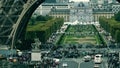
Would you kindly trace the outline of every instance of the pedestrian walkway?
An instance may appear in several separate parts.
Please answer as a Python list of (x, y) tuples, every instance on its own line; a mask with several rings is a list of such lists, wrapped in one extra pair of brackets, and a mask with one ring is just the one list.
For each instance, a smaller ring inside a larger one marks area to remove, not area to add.
[(104, 58), (103, 59), (103, 63), (104, 61), (105, 68), (108, 68), (108, 63), (107, 62), (108, 58), (106, 57)]

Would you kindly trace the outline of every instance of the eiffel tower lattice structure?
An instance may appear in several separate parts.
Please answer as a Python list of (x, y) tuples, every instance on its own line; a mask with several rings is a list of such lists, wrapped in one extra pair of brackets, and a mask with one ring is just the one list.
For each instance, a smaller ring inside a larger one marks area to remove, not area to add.
[(32, 14), (40, 4), (44, 2), (46, 0), (0, 0), (0, 46), (7, 45), (13, 48), (15, 44), (15, 42), (21, 40), (21, 36), (25, 36), (23, 35), (26, 30), (26, 27), (30, 18)]

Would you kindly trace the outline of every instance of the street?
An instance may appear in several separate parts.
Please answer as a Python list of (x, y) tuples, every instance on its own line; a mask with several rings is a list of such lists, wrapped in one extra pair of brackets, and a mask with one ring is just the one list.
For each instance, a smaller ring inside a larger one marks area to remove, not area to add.
[(93, 68), (94, 66), (94, 62), (90, 61), (91, 62), (83, 62), (80, 64), (80, 68)]
[[(60, 63), (59, 68), (78, 68), (78, 63), (77, 63), (73, 61), (64, 61)], [(64, 66), (62, 65), (67, 64), (67, 66)]]
[[(93, 61), (89, 61), (91, 62), (83, 62), (81, 63), (80, 68), (94, 68), (94, 64), (95, 65)], [(105, 62), (100, 63), (102, 64), (95, 64), (99, 66), (99, 68), (106, 68), (105, 63)]]
[[(63, 60), (62, 58), (58, 67), (61, 68), (94, 68), (95, 65), (99, 66), (99, 68), (108, 68), (107, 65), (106, 58), (104, 58), (104, 61), (100, 64), (95, 64), (93, 60), (86, 62), (82, 59), (84, 58), (71, 58), (67, 59), (69, 58), (64, 58)], [(65, 64), (66, 64), (66, 66), (62, 66)]]

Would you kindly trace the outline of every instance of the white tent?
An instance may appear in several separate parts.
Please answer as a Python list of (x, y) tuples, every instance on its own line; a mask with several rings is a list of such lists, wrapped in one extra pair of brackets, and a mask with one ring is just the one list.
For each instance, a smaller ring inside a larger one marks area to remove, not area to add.
[(79, 21), (77, 19), (76, 21), (71, 24), (71, 25), (75, 25), (79, 24)]

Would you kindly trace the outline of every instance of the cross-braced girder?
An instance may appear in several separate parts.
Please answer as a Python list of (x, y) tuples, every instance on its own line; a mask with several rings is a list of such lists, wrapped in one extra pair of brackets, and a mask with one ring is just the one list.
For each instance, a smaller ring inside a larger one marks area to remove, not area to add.
[(0, 0), (0, 44), (3, 45), (14, 45), (14, 44), (18, 38), (21, 36), (22, 30), (23, 32), (26, 27), (26, 23), (27, 24), (30, 17), (34, 11), (44, 0)]

